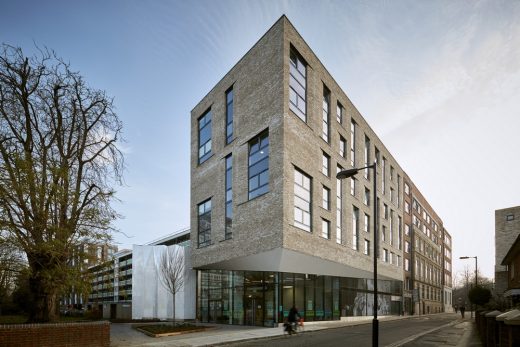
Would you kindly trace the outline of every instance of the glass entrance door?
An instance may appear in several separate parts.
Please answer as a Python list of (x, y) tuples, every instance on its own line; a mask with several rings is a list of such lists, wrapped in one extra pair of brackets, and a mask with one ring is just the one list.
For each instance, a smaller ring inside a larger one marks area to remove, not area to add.
[(251, 287), (246, 287), (245, 294), (245, 324), (255, 326), (263, 326), (264, 308), (263, 287), (259, 286), (253, 286)]

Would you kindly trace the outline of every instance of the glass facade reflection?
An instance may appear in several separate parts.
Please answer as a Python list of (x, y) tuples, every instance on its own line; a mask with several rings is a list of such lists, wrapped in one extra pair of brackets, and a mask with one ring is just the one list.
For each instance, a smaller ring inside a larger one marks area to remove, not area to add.
[[(259, 326), (274, 326), (285, 319), (293, 305), (297, 307), (300, 314), (307, 321), (338, 320), (342, 317), (357, 316), (371, 316), (373, 304), (373, 280), (358, 278), (348, 278), (295, 273), (213, 270), (198, 270), (197, 306), (197, 318), (203, 322)], [(402, 311), (402, 281), (378, 280), (378, 315), (399, 315)]]

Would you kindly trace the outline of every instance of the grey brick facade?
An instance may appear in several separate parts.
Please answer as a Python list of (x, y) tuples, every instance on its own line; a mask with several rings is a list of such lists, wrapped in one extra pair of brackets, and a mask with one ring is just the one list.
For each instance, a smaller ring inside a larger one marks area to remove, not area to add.
[[(386, 262), (381, 259), (379, 269), (380, 278), (403, 281), (404, 217), (404, 179), (406, 174), (343, 91), (286, 17), (282, 16), (269, 30), (193, 109), (191, 115), (191, 235), (194, 248), (192, 253), (194, 267), (200, 269), (256, 270), (308, 273), (318, 268), (325, 275), (372, 278), (373, 250), (364, 255), (363, 243), (366, 238), (373, 248), (373, 183), (360, 172), (357, 176), (357, 189), (352, 197), (349, 180), (342, 181), (341, 243), (337, 243), (336, 226), (336, 171), (338, 166), (344, 169), (351, 168), (350, 135), (351, 119), (357, 124), (355, 142), (355, 167), (365, 166), (364, 156), (365, 138), (370, 140), (369, 155), (371, 165), (377, 155), (379, 231), (393, 232), (393, 237), (387, 234), (384, 242), (379, 242), (379, 255), (386, 251), (394, 256)], [(269, 132), (269, 193), (248, 200), (248, 142), (267, 128)], [(306, 97), (307, 103), (306, 122), (302, 121), (289, 107), (290, 51), (295, 50), (307, 63)], [(303, 230), (294, 224), (294, 174), (296, 168), (312, 178), (311, 232)], [(198, 161), (198, 120), (210, 107), (212, 114), (212, 157), (200, 165)], [(225, 156), (233, 155), (233, 233), (231, 239), (225, 239)], [(197, 248), (198, 230), (198, 204), (212, 198), (211, 225), (211, 245)], [(226, 124), (225, 93), (232, 85), (234, 93), (234, 141), (226, 145), (225, 128)], [(329, 143), (322, 138), (322, 104), (324, 87), (330, 91)], [(353, 249), (352, 224), (352, 206), (359, 208), (359, 249)], [(330, 209), (322, 208), (322, 186), (330, 189)], [(327, 239), (321, 236), (322, 218), (330, 222), (331, 237)], [(322, 173), (322, 153), (330, 156), (329, 177)], [(347, 155), (341, 156), (339, 152), (340, 136), (347, 140)], [(344, 107), (343, 120), (340, 124), (336, 119), (336, 106), (338, 102)], [(370, 203), (368, 207), (363, 201), (365, 188), (370, 190)], [(370, 229), (365, 233), (363, 216), (370, 215)], [(385, 218), (383, 208), (385, 204), (393, 218)]]
[(520, 206), (516, 206), (495, 211), (495, 289), (497, 294), (501, 295), (507, 290), (507, 268), (501, 264), (504, 258), (516, 239), (520, 233)]

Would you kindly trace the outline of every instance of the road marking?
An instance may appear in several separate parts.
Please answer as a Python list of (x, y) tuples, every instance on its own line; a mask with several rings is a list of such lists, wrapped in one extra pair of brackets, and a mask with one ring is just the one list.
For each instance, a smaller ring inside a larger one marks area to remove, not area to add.
[(397, 342), (395, 342), (386, 346), (387, 347), (398, 347), (402, 346), (407, 343), (411, 342), (418, 338), (423, 336), (434, 332), (438, 330), (452, 326), (456, 324), (460, 323), (460, 319), (455, 321), (451, 322), (441, 326), (433, 328), (424, 332), (419, 333), (406, 338)]

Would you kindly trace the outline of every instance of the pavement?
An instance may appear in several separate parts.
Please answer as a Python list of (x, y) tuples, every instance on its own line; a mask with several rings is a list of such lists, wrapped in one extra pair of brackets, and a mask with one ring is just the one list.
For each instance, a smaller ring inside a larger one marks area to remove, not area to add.
[[(216, 324), (197, 324), (203, 326), (212, 327), (203, 332), (156, 338), (150, 337), (134, 329), (133, 326), (145, 324), (111, 323), (111, 347), (154, 346), (176, 346), (180, 347), (195, 346), (215, 346), (279, 336), (283, 335), (282, 328), (271, 328)], [(408, 347), (431, 346), (453, 346), (462, 347), (469, 346), (473, 347), (481, 346), (474, 321), (467, 316), (465, 320), (451, 313), (453, 320), (448, 323), (389, 345), (389, 347), (395, 347), (404, 346)], [(313, 331), (365, 324), (371, 324), (372, 317), (368, 316), (361, 320), (349, 321), (306, 322), (303, 333)], [(387, 321), (415, 318), (418, 316), (387, 316), (379, 317), (380, 321)]]

